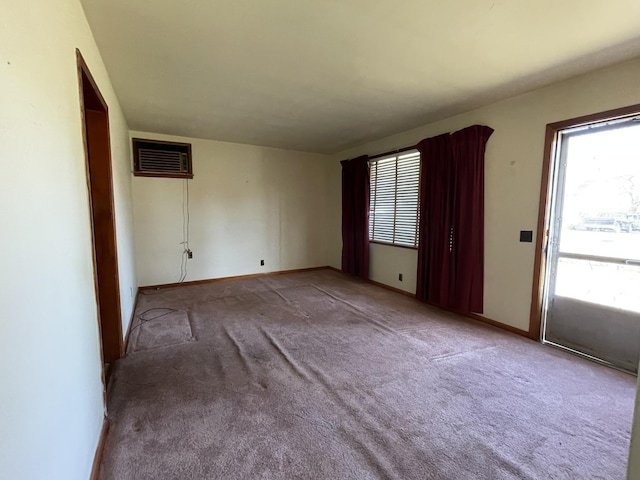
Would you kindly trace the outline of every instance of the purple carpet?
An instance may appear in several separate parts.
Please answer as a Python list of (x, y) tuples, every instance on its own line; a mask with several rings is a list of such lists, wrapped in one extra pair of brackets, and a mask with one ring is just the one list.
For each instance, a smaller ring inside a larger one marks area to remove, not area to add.
[(109, 430), (100, 474), (102, 480), (221, 479), (619, 479), (625, 478), (636, 378), (503, 331), (426, 306), (420, 302), (329, 270), (306, 272), (153, 291), (139, 297), (127, 358), (115, 364), (108, 392)]

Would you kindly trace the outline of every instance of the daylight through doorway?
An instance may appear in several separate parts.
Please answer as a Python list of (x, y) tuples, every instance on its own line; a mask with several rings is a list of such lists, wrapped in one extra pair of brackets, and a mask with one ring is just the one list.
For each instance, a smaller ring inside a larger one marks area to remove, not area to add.
[(640, 348), (640, 234), (640, 123), (636, 116), (565, 129), (558, 132), (552, 178), (551, 209), (547, 226), (549, 234), (543, 305), (543, 341), (565, 347), (621, 369), (637, 372)]

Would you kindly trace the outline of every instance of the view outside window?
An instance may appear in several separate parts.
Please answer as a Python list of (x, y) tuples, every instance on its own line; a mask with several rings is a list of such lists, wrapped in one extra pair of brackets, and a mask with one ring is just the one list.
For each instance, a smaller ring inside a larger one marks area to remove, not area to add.
[[(640, 312), (640, 123), (625, 127), (585, 133), (567, 138), (566, 173), (556, 281), (555, 294), (618, 308)], [(574, 258), (581, 255), (604, 258), (590, 259)]]

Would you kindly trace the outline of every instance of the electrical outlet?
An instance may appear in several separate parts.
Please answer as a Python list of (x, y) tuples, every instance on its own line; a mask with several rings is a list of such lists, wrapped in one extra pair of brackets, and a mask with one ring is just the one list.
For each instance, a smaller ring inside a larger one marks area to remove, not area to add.
[(398, 278), (399, 281), (403, 281), (403, 274), (401, 273), (399, 273)]
[(260, 260), (260, 266), (264, 266), (265, 265), (264, 260)]
[(193, 257), (193, 252), (190, 250), (187, 251), (188, 259), (192, 259)]
[(532, 243), (532, 231), (520, 231), (520, 242)]

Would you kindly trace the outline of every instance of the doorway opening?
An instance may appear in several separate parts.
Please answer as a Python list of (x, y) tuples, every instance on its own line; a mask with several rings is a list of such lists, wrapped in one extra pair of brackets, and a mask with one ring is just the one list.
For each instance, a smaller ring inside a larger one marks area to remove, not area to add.
[(122, 332), (115, 220), (109, 125), (108, 108), (79, 50), (76, 50), (80, 93), (80, 101), (88, 188), (93, 249), (94, 277), (102, 355), (105, 377), (108, 377), (108, 366), (124, 355)]
[(541, 221), (539, 225), (534, 298), (537, 316), (532, 315), (532, 329), (536, 320), (542, 342), (563, 348), (616, 368), (637, 373), (640, 350), (640, 261), (640, 105), (624, 109), (547, 125), (547, 154), (541, 208)]

